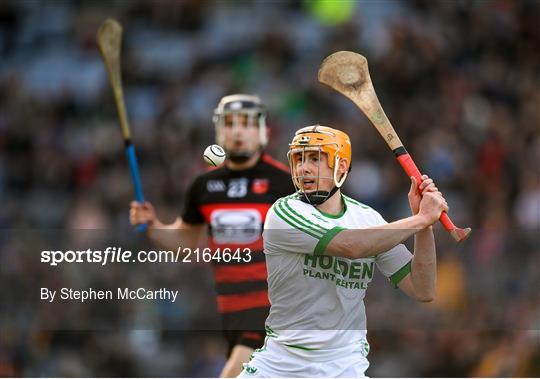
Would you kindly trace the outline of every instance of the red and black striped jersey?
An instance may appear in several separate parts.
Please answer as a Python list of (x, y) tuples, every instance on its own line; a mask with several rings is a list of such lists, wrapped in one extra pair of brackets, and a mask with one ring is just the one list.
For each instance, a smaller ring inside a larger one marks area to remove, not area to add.
[(224, 165), (197, 177), (188, 191), (182, 216), (184, 221), (191, 224), (207, 224), (209, 228), (210, 245), (212, 249), (228, 247), (232, 250), (249, 248), (251, 256), (249, 263), (234, 261), (227, 262), (212, 260), (217, 296), (218, 309), (223, 314), (242, 312), (258, 308), (269, 308), (267, 292), (267, 274), (263, 250), (262, 233), (267, 211), (278, 198), (291, 194), (295, 191), (288, 168), (284, 165), (274, 160), (267, 154), (263, 154), (255, 166), (241, 171), (230, 170)]

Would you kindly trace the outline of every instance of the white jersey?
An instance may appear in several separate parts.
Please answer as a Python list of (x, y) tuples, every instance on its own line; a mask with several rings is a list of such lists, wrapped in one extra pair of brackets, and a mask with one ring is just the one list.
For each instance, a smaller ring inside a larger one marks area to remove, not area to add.
[(338, 216), (327, 215), (311, 205), (299, 200), (299, 195), (295, 194), (277, 200), (267, 214), (263, 234), (268, 274), (269, 298), (272, 306), (267, 321), (267, 336), (294, 354), (322, 361), (363, 348), (366, 355), (369, 349), (366, 339), (366, 316), (363, 299), (376, 267), (396, 286), (410, 271), (411, 254), (405, 246), (401, 244), (375, 257), (352, 260), (324, 255), (326, 247), (333, 237), (343, 229), (358, 229), (371, 227), (387, 223), (378, 212), (342, 194), (344, 211)]

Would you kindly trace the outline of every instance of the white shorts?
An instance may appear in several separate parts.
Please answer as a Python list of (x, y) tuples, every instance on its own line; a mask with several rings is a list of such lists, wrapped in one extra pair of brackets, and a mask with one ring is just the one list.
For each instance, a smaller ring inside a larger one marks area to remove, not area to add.
[(360, 377), (365, 377), (365, 372), (370, 365), (366, 357), (367, 353), (364, 349), (356, 349), (351, 352), (338, 358), (326, 361), (312, 360), (292, 353), (289, 349), (276, 342), (271, 338), (267, 338), (265, 345), (262, 349), (258, 349), (253, 353), (249, 362), (244, 364), (244, 368), (238, 377), (245, 378), (279, 378), (283, 377), (296, 378), (301, 378), (308, 377), (315, 378), (324, 377), (328, 378), (343, 377), (353, 378)]

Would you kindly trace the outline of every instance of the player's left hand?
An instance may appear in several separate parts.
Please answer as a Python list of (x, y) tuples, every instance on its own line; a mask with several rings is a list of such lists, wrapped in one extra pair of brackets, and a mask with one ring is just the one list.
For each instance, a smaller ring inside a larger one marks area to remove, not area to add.
[(412, 213), (414, 215), (418, 214), (420, 202), (424, 193), (429, 192), (437, 192), (438, 189), (432, 179), (426, 175), (422, 175), (422, 182), (418, 186), (416, 179), (413, 177), (411, 177), (411, 186), (408, 195), (409, 202)]

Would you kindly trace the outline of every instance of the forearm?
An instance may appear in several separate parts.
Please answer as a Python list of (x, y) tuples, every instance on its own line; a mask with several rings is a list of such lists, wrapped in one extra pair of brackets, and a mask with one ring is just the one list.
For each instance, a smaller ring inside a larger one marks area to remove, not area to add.
[(346, 257), (352, 259), (374, 256), (389, 250), (426, 227), (427, 223), (425, 219), (419, 215), (415, 215), (395, 222), (371, 228), (352, 230), (345, 230), (337, 234), (327, 246), (327, 254)]
[(415, 236), (414, 254), (411, 267), (411, 281), (416, 299), (420, 301), (433, 301), (436, 291), (436, 253), (435, 242), (433, 232), (431, 227), (418, 232)]
[(195, 248), (198, 241), (199, 233), (182, 228), (182, 221), (179, 217), (173, 224), (164, 224), (160, 221), (156, 219), (150, 228), (149, 227), (148, 235), (150, 239), (155, 245), (168, 250), (175, 250), (181, 247)]

